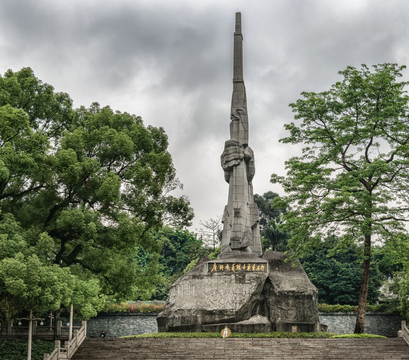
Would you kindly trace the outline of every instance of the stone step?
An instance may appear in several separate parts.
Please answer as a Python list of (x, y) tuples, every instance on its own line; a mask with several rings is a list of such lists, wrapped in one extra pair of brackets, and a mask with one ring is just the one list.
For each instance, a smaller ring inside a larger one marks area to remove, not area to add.
[(355, 360), (378, 359), (409, 360), (409, 347), (402, 338), (354, 339), (245, 339), (234, 338), (224, 339), (220, 338), (214, 339), (174, 339), (152, 338), (130, 339), (92, 338), (86, 340), (73, 356), (72, 360), (125, 360), (132, 359), (155, 360), (168, 360), (230, 359), (238, 360), (251, 359), (269, 360), (276, 359), (317, 359), (340, 359)]

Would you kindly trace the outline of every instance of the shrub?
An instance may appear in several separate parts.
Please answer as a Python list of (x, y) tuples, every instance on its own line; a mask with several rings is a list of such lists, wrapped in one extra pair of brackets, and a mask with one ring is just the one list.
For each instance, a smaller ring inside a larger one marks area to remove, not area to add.
[[(27, 360), (27, 349), (28, 345), (27, 340), (9, 339), (0, 339), (0, 360)], [(54, 342), (39, 340), (34, 340), (32, 343), (32, 360), (43, 360), (44, 354), (47, 353), (51, 353), (54, 349)]]
[(141, 302), (139, 301), (135, 303), (122, 302), (124, 303), (115, 303), (108, 305), (105, 311), (113, 313), (118, 312), (141, 313), (145, 314), (148, 313), (158, 313), (162, 311), (164, 307), (164, 302)]
[[(336, 304), (332, 305), (326, 304), (318, 304), (318, 307), (319, 311), (328, 313), (339, 312), (356, 312), (358, 307), (357, 306), (349, 305), (344, 305)], [(367, 311), (372, 312), (381, 312), (383, 308), (379, 305), (367, 305)]]

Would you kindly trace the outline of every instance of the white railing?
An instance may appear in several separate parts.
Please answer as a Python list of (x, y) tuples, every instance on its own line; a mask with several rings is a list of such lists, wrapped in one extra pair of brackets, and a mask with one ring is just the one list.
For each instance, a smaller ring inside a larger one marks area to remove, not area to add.
[(54, 351), (50, 354), (44, 354), (44, 360), (58, 360), (58, 358), (60, 351), (60, 340), (56, 340), (55, 343), (55, 347)]
[(398, 337), (402, 337), (406, 342), (409, 346), (409, 330), (408, 328), (405, 320), (402, 320), (401, 325), (401, 330), (398, 331)]
[(86, 330), (87, 324), (84, 320), (80, 329), (75, 331), (74, 336), (72, 340), (66, 342), (64, 347), (61, 347), (59, 339), (55, 341), (55, 347), (54, 351), (50, 354), (44, 354), (44, 360), (69, 360), (80, 346), (86, 337)]

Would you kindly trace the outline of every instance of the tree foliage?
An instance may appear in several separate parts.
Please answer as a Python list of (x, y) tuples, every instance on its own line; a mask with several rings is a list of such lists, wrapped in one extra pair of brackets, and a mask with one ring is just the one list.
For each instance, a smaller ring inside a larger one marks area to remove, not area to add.
[(163, 270), (165, 274), (170, 275), (178, 274), (182, 273), (186, 266), (195, 258), (204, 254), (206, 251), (203, 247), (203, 243), (201, 239), (197, 237), (197, 235), (186, 230), (176, 230), (168, 227), (164, 227), (156, 234), (163, 244), (160, 256), (160, 262), (163, 266)]
[(409, 268), (407, 268), (405, 272), (402, 273), (402, 277), (399, 282), (400, 307), (400, 311), (403, 317), (408, 321), (409, 321), (409, 272)]
[(283, 252), (287, 250), (287, 246), (288, 234), (279, 228), (279, 225), (281, 221), (281, 214), (286, 210), (273, 207), (273, 200), (279, 197), (279, 195), (273, 192), (269, 191), (262, 195), (254, 194), (254, 202), (257, 204), (259, 212), (259, 220), (261, 240), (263, 249), (264, 250), (270, 249), (274, 251), (279, 251)]
[[(88, 108), (73, 109), (69, 94), (55, 92), (52, 86), (41, 82), (28, 67), (17, 72), (7, 71), (0, 79), (0, 226), (9, 226), (13, 220), (20, 231), (2, 235), (6, 245), (0, 245), (0, 259), (6, 266), (2, 271), (3, 277), (0, 281), (0, 291), (14, 296), (8, 282), (22, 264), (32, 264), (40, 272), (44, 266), (44, 282), (49, 270), (58, 276), (59, 271), (69, 275), (65, 282), (72, 289), (68, 297), (81, 305), (85, 313), (90, 293), (103, 293), (116, 299), (136, 297), (143, 292), (145, 297), (153, 292), (158, 281), (158, 256), (153, 256), (148, 264), (141, 265), (136, 259), (140, 248), (151, 254), (159, 253), (161, 248), (152, 235), (152, 231), (160, 228), (165, 223), (180, 227), (190, 224), (193, 214), (187, 198), (171, 196), (171, 191), (180, 188), (170, 154), (167, 150), (168, 142), (164, 129), (144, 125), (140, 117), (116, 111), (95, 103)], [(22, 286), (25, 280), (16, 278), (13, 287)], [(26, 254), (25, 248), (33, 250)]]
[(174, 229), (169, 227), (164, 227), (155, 235), (158, 242), (162, 243), (162, 248), (159, 259), (161, 270), (162, 281), (154, 297), (156, 299), (165, 300), (167, 296), (169, 288), (183, 273), (188, 264), (199, 257), (209, 253), (209, 250), (204, 247), (201, 238), (198, 238), (196, 234), (192, 233), (187, 230)]
[(311, 252), (323, 238), (333, 235), (339, 237), (338, 249), (355, 242), (360, 248), (360, 254), (363, 264), (356, 332), (363, 332), (372, 248), (374, 242), (386, 243), (392, 239), (403, 239), (406, 233), (404, 222), (408, 219), (409, 203), (409, 137), (408, 96), (405, 90), (406, 82), (399, 81), (404, 67), (393, 64), (380, 64), (371, 69), (364, 65), (359, 70), (351, 66), (339, 73), (344, 77), (328, 90), (320, 93), (310, 92), (301, 93), (303, 97), (291, 105), (299, 124), (291, 123), (285, 126), (291, 135), (281, 140), (287, 144), (303, 144), (303, 155), (286, 161), (287, 177), (272, 176), (272, 181), (282, 184), (288, 196), (279, 206), (286, 206), (288, 210), (284, 215), (286, 227), (291, 233), (290, 246), (298, 256)]
[[(314, 253), (302, 259), (302, 265), (310, 280), (318, 288), (318, 301), (321, 303), (330, 304), (357, 305), (359, 293), (361, 273), (362, 266), (355, 246), (349, 249), (330, 255), (336, 244), (337, 239), (329, 238), (324, 240), (320, 247), (315, 250)], [(370, 278), (368, 290), (368, 302), (371, 304), (376, 304), (379, 297), (379, 288), (386, 277), (379, 271), (377, 262), (372, 262), (370, 272)]]

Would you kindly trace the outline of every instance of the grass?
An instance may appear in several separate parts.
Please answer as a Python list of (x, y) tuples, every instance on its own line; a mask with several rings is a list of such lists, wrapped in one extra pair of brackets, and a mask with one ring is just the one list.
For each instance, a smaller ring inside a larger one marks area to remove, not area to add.
[(384, 336), (372, 334), (342, 334), (340, 335), (335, 335), (330, 338), (387, 338)]
[[(295, 333), (289, 332), (269, 332), (267, 333), (232, 333), (231, 337), (234, 338), (312, 338), (310, 339), (317, 338), (384, 338), (384, 336), (368, 334), (351, 334), (341, 335), (325, 332), (312, 332), (308, 333), (304, 332), (299, 332)], [(217, 332), (168, 332), (164, 333), (155, 333), (136, 335), (125, 336), (122, 338), (219, 338), (222, 336)]]

